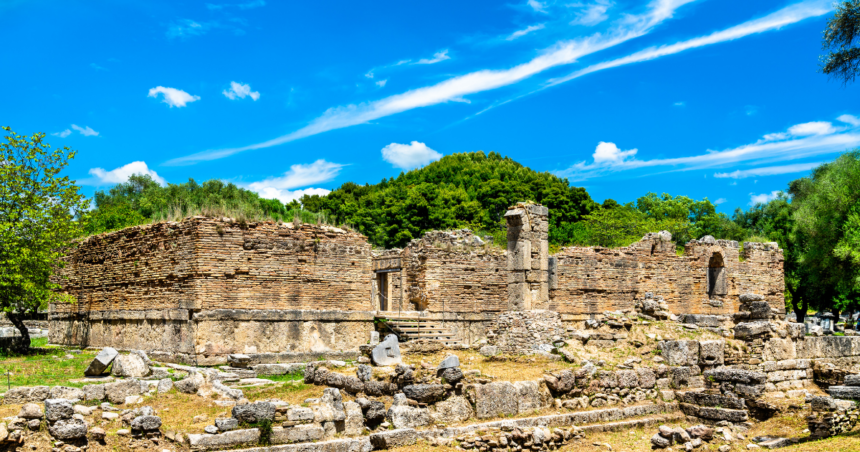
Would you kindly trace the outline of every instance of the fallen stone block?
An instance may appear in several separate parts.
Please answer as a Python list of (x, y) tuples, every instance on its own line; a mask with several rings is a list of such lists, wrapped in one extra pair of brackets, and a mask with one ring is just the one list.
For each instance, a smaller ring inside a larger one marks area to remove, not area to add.
[(831, 386), (827, 389), (827, 393), (832, 397), (840, 399), (848, 399), (855, 400), (860, 399), (860, 386)]
[(63, 419), (49, 425), (48, 429), (50, 434), (55, 438), (61, 440), (68, 440), (85, 438), (87, 433), (87, 425), (82, 419)]
[(144, 358), (140, 354), (132, 353), (127, 355), (118, 355), (114, 360), (111, 370), (111, 374), (115, 376), (122, 377), (140, 378), (147, 376), (151, 373), (150, 369)]
[(322, 440), (325, 434), (324, 430), (321, 426), (309, 424), (310, 425), (299, 425), (287, 428), (279, 427), (273, 427), (270, 438), (271, 444), (280, 444), (301, 443)]
[(418, 438), (418, 433), (413, 429), (398, 429), (370, 434), (370, 442), (374, 449), (386, 449), (409, 446), (415, 444)]
[(45, 416), (48, 421), (53, 422), (65, 419), (71, 419), (74, 414), (73, 404), (69, 400), (63, 399), (45, 399)]
[(254, 423), (266, 420), (270, 420), (274, 419), (276, 410), (275, 405), (269, 402), (259, 401), (258, 402), (234, 406), (232, 409), (232, 414), (239, 422)]
[(126, 397), (141, 394), (141, 383), (137, 380), (132, 379), (106, 384), (104, 386), (105, 394), (108, 401), (114, 404), (120, 404), (125, 403)]
[(46, 386), (35, 386), (33, 387), (22, 387), (12, 388), (7, 391), (4, 396), (4, 404), (22, 404), (30, 402), (42, 402), (50, 397), (50, 387)]
[(110, 347), (105, 347), (96, 356), (87, 368), (84, 373), (87, 376), (99, 376), (103, 374), (118, 355), (118, 351)]
[(285, 375), (294, 373), (304, 371), (305, 367), (305, 363), (291, 363), (287, 364), (260, 364), (252, 366), (251, 367), (257, 375)]
[(256, 428), (248, 429), (235, 430), (213, 435), (211, 434), (187, 434), (189, 445), (193, 450), (215, 450), (233, 448), (239, 446), (254, 445), (258, 443), (260, 438), (260, 430)]
[(380, 344), (373, 348), (371, 355), (373, 362), (378, 366), (393, 366), (402, 362), (397, 336), (393, 334), (389, 334)]

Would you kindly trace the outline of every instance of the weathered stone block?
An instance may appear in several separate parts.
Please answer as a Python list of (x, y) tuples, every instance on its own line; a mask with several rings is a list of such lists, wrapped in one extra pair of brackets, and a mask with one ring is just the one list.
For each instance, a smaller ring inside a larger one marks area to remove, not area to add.
[(409, 446), (415, 444), (418, 438), (418, 434), (414, 429), (409, 428), (405, 429), (392, 430), (370, 434), (370, 441), (374, 450), (383, 449), (388, 449)]
[(661, 344), (662, 356), (670, 366), (692, 366), (698, 364), (699, 352), (699, 342), (692, 340), (682, 340), (678, 341), (665, 341)]
[(188, 434), (187, 436), (191, 450), (217, 450), (233, 448), (240, 446), (245, 446), (256, 445), (260, 439), (260, 430), (256, 428), (248, 429), (234, 430), (214, 435), (208, 434)]
[(725, 344), (724, 341), (718, 341), (713, 340), (709, 341), (701, 341), (699, 351), (700, 349), (699, 364), (710, 366), (718, 366), (724, 364), (724, 348)]
[(273, 427), (270, 437), (271, 444), (284, 444), (310, 442), (315, 441), (319, 441), (323, 439), (325, 433), (322, 427), (318, 425), (298, 425), (290, 428), (277, 427)]
[(99, 352), (87, 368), (84, 373), (87, 376), (98, 376), (103, 374), (118, 355), (118, 351), (110, 347), (106, 347), (99, 351)]
[(496, 417), (508, 415), (515, 415), (519, 413), (517, 400), (519, 392), (512, 383), (503, 381), (498, 381), (487, 384), (474, 386), (475, 394), (476, 416), (480, 419)]

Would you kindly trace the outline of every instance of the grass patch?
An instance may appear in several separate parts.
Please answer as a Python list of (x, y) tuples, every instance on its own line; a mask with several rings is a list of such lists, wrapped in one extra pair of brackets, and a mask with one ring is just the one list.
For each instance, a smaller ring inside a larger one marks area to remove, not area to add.
[(266, 379), (273, 381), (279, 382), (302, 381), (304, 380), (304, 376), (303, 372), (293, 372), (293, 373), (282, 375), (273, 375), (259, 376), (259, 378)]
[[(87, 383), (69, 381), (84, 378), (84, 371), (95, 356), (93, 352), (83, 352), (76, 354), (70, 354), (71, 358), (64, 358), (68, 353), (67, 349), (57, 348), (48, 348), (40, 353), (31, 355), (0, 355), (0, 386), (6, 386), (6, 389), (18, 386), (36, 386), (41, 385), (54, 386), (58, 385), (76, 387), (81, 387)], [(37, 341), (42, 340), (41, 346), (47, 343), (47, 338), (34, 339), (34, 346), (38, 346)]]

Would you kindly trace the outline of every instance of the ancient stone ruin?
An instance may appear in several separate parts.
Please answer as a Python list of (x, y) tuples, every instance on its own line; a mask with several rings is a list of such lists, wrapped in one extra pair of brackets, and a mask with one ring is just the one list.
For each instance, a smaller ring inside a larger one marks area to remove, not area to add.
[(412, 332), (420, 338), (425, 326), (432, 329), (428, 336), (467, 346), (493, 338), (508, 345), (518, 341), (498, 334), (498, 321), (507, 321), (503, 313), (548, 311), (567, 327), (610, 311), (630, 312), (646, 294), (658, 295), (671, 315), (731, 315), (739, 311), (738, 296), (742, 293), (757, 293), (778, 312), (784, 312), (782, 252), (775, 244), (745, 243), (742, 252), (737, 242), (705, 238), (686, 243), (684, 255), (679, 256), (668, 232), (649, 234), (631, 246), (617, 249), (569, 247), (549, 256), (547, 208), (523, 202), (508, 209), (506, 251), (489, 245), (468, 230), (429, 232), (401, 249), (374, 252), (363, 235), (330, 226), (271, 222), (248, 223), (201, 217), (130, 228), (87, 238), (69, 259), (63, 290), (76, 298), (76, 304), (53, 304), (50, 313), (50, 343), (123, 349), (143, 349), (159, 360), (210, 365), (226, 363), (230, 354), (248, 354), (256, 363), (301, 361), (323, 356), (330, 358), (355, 357), (374, 329), (374, 319), (407, 320), (421, 323)]

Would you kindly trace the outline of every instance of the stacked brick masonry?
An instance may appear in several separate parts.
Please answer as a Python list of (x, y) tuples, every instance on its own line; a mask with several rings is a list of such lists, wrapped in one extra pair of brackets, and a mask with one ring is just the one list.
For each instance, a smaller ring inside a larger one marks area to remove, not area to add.
[[(628, 247), (618, 249), (567, 247), (557, 254), (556, 275), (547, 309), (555, 310), (564, 314), (584, 317), (610, 310), (632, 310), (636, 298), (642, 298), (647, 291), (665, 297), (672, 313), (695, 314), (729, 314), (737, 311), (737, 296), (741, 293), (763, 293), (767, 301), (780, 312), (784, 312), (782, 258), (782, 250), (761, 244), (748, 244), (744, 251), (744, 261), (740, 261), (738, 242), (722, 241), (711, 244), (692, 241), (686, 245), (684, 256), (676, 256), (674, 243), (655, 234), (650, 234), (642, 240)], [(725, 266), (727, 289), (726, 294), (709, 294), (709, 268), (714, 258)]]
[[(77, 304), (51, 306), (51, 342), (58, 343), (168, 351), (183, 354), (221, 354), (241, 352), (279, 352), (296, 349), (300, 352), (352, 348), (365, 342), (371, 328), (370, 278), (371, 274), (370, 246), (363, 236), (327, 226), (280, 224), (269, 222), (244, 224), (197, 217), (183, 221), (141, 226), (86, 239), (70, 258), (63, 289), (78, 298)], [(347, 310), (360, 314), (354, 325), (329, 312)]]

